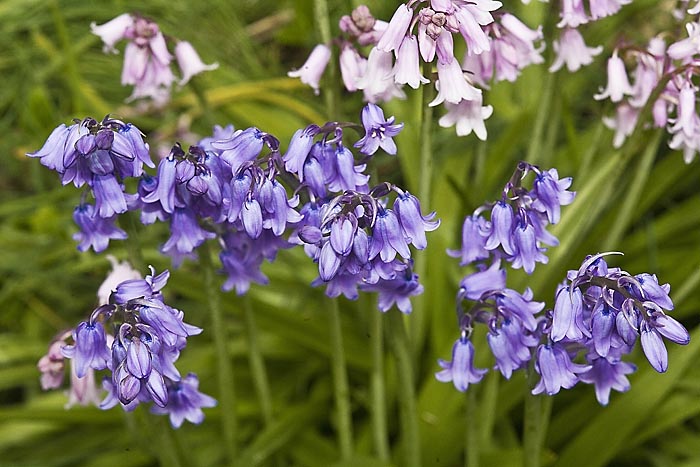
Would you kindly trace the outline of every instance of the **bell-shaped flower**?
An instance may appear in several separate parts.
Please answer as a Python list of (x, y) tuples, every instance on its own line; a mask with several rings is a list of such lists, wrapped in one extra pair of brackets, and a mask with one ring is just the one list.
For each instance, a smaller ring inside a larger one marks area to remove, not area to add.
[(453, 382), (456, 389), (462, 392), (466, 391), (469, 385), (480, 382), (484, 375), (489, 370), (483, 369), (475, 368), (473, 363), (474, 355), (474, 347), (471, 341), (465, 338), (460, 338), (455, 343), (452, 350), (452, 359), (450, 362), (442, 360), (437, 361), (443, 370), (434, 374), (437, 380), (443, 382)]
[(179, 83), (181, 86), (185, 84), (194, 76), (204, 71), (211, 71), (217, 69), (219, 65), (215, 63), (207, 65), (203, 62), (191, 43), (184, 41), (177, 42), (175, 49), (175, 55), (182, 74), (182, 78)]
[(294, 78), (300, 78), (301, 82), (310, 86), (314, 89), (315, 94), (319, 94), (319, 85), (321, 77), (331, 57), (331, 51), (329, 47), (319, 43), (312, 51), (305, 63), (298, 69), (287, 73), (288, 76)]

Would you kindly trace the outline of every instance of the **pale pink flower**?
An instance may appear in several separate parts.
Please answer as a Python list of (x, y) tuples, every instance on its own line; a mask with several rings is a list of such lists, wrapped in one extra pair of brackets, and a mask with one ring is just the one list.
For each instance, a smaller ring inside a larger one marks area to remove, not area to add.
[(555, 41), (553, 45), (556, 55), (554, 63), (550, 66), (549, 71), (552, 72), (559, 70), (565, 63), (569, 72), (575, 72), (582, 66), (592, 63), (593, 57), (601, 53), (603, 49), (603, 46), (593, 47), (587, 47), (580, 33), (576, 29), (570, 28), (565, 28), (562, 32), (558, 40)]
[(629, 82), (626, 72), (624, 62), (619, 57), (616, 48), (607, 64), (608, 84), (606, 88), (601, 90), (599, 94), (594, 95), (594, 99), (601, 100), (609, 97), (612, 102), (616, 103), (622, 100), (625, 95), (633, 95), (633, 89)]
[(129, 13), (124, 13), (101, 25), (98, 25), (93, 21), (90, 26), (92, 34), (99, 36), (104, 44), (103, 51), (106, 53), (118, 53), (114, 46), (118, 41), (124, 38), (127, 30), (133, 26), (134, 19)]
[(377, 48), (382, 51), (387, 52), (398, 50), (407, 32), (413, 17), (413, 10), (409, 8), (406, 4), (401, 4), (396, 10), (387, 27), (377, 44)]
[(474, 100), (481, 96), (481, 91), (473, 86), (465, 76), (457, 60), (453, 60), (449, 63), (443, 63), (439, 60), (437, 65), (438, 75), (438, 80), (435, 85), (438, 90), (437, 96), (428, 106), (435, 106), (440, 104), (445, 101), (455, 104), (457, 104), (463, 100)]
[(209, 71), (217, 69), (219, 66), (218, 62), (208, 65), (204, 63), (192, 45), (186, 41), (179, 41), (175, 48), (175, 55), (179, 66), (183, 76), (179, 83), (181, 85), (185, 84), (194, 76), (204, 71)]
[(442, 127), (448, 127), (455, 126), (456, 132), (458, 136), (466, 136), (473, 132), (480, 140), (485, 141), (487, 138), (487, 132), (484, 121), (492, 115), (493, 109), (492, 105), (482, 106), (482, 96), (480, 95), (475, 100), (462, 100), (459, 104), (444, 103), (448, 113), (441, 117), (438, 123)]
[(420, 85), (431, 82), (421, 74), (420, 68), (418, 46), (417, 38), (412, 35), (405, 37), (399, 49), (393, 70), (394, 74), (394, 79), (397, 84), (407, 84), (416, 90)]
[(609, 128), (615, 130), (615, 134), (613, 140), (613, 147), (617, 148), (621, 147), (625, 140), (633, 131), (636, 125), (639, 113), (639, 109), (634, 108), (626, 103), (621, 103), (616, 110), (616, 116), (613, 118), (607, 117), (603, 117), (603, 123)]
[(345, 44), (342, 48), (339, 59), (341, 75), (344, 85), (348, 91), (353, 92), (357, 90), (356, 82), (365, 72), (367, 64), (367, 59), (363, 58), (353, 46), (349, 44)]
[(294, 78), (300, 78), (301, 82), (310, 86), (314, 89), (315, 94), (319, 95), (319, 85), (321, 77), (331, 57), (331, 51), (329, 47), (323, 44), (318, 44), (312, 51), (305, 63), (299, 69), (288, 72), (288, 76)]

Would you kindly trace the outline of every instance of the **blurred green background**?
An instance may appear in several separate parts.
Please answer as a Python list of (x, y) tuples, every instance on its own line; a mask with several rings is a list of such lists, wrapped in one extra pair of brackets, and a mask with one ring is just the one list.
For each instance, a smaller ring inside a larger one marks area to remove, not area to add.
[[(54, 466), (171, 465), (216, 466), (223, 461), (218, 408), (205, 410), (207, 419), (200, 427), (187, 424), (172, 434), (166, 419), (149, 415), (142, 407), (131, 417), (116, 409), (104, 412), (93, 407), (65, 409), (63, 391), (41, 393), (36, 365), (54, 334), (82, 320), (96, 304), (95, 294), (110, 266), (103, 254), (79, 253), (71, 237), (75, 229), (70, 216), (81, 195), (72, 187), (61, 187), (57, 175), (24, 154), (38, 149), (57, 124), (111, 113), (133, 123), (148, 135), (152, 150), (168, 149), (176, 140), (188, 145), (211, 133), (212, 125), (256, 126), (280, 138), (283, 150), (296, 128), (327, 121), (323, 99), (285, 73), (301, 65), (318, 39), (311, 0), (147, 1), (3, 0), (0, 4), (0, 215), (0, 466)], [(669, 150), (665, 133), (646, 130), (619, 151), (611, 149), (612, 132), (604, 128), (600, 118), (613, 112), (611, 105), (591, 98), (606, 81), (605, 59), (619, 43), (645, 44), (654, 33), (685, 34), (669, 12), (675, 1), (638, 0), (618, 14), (584, 29), (589, 45), (604, 44), (605, 52), (581, 72), (550, 75), (545, 66), (528, 69), (516, 83), (497, 83), (484, 99), (495, 107), (486, 143), (435, 126), (432, 203), (424, 210), (436, 210), (443, 226), (429, 235), (429, 248), (418, 257), (428, 262), (424, 300), (420, 318), (426, 334), (413, 337), (423, 465), (462, 465), (468, 416), (477, 423), (482, 465), (521, 465), (525, 378), (521, 371), (508, 382), (492, 372), (466, 395), (434, 380), (437, 358), (447, 358), (458, 331), (453, 314), (456, 285), (464, 272), (444, 251), (458, 247), (462, 218), (485, 201), (496, 198), (520, 159), (573, 176), (578, 197), (554, 230), (562, 245), (549, 251), (550, 264), (539, 265), (532, 277), (508, 273), (511, 288), (533, 287), (535, 298), (552, 306), (555, 286), (588, 254), (614, 249), (626, 255), (610, 261), (631, 273), (656, 272), (661, 283), (671, 283), (676, 316), (694, 335), (689, 347), (670, 349), (670, 372), (656, 375), (637, 348), (631, 392), (612, 395), (609, 407), (598, 406), (592, 387), (581, 385), (555, 396), (544, 452), (546, 464), (564, 466), (700, 466), (700, 376), (699, 355), (700, 204), (698, 163), (684, 165), (681, 154)], [(242, 309), (247, 299), (222, 295), (236, 384), (240, 465), (341, 466), (335, 438), (328, 329), (323, 291), (309, 287), (317, 269), (299, 250), (283, 251), (275, 264), (264, 266), (271, 285), (252, 287), (250, 294), (272, 391), (274, 421), (264, 424), (253, 388)], [(132, 90), (119, 85), (123, 55), (103, 55), (99, 38), (89, 33), (91, 21), (100, 24), (124, 12), (138, 12), (157, 21), (164, 33), (192, 43), (206, 63), (219, 62), (219, 69), (196, 77), (194, 86), (175, 91), (169, 107), (148, 111), (123, 103)], [(362, 296), (358, 302), (340, 300), (344, 345), (348, 361), (356, 456), (342, 466), (402, 465), (395, 359), (386, 354), (387, 398), (392, 459), (389, 465), (374, 457), (370, 429), (368, 315), (378, 312), (372, 299)], [(191, 339), (178, 364), (182, 371), (197, 371), (203, 391), (217, 398), (216, 365), (200, 264), (187, 262), (173, 273), (165, 293), (171, 305), (185, 311), (186, 320), (206, 330)], [(418, 97), (408, 89), (409, 100), (384, 105), (387, 114), (406, 122), (397, 157), (379, 156), (375, 161), (378, 175), (416, 192), (418, 181)], [(140, 231), (139, 240), (144, 258), (159, 271), (171, 265), (156, 249), (167, 237), (166, 226), (156, 225)], [(531, 27), (544, 21), (549, 40), (557, 20), (548, 4), (507, 2)], [(341, 94), (341, 119), (357, 122), (362, 104), (360, 95)], [(338, 34), (337, 20), (358, 2), (329, 0), (332, 32)], [(367, 1), (376, 17), (388, 20), (399, 2)], [(476, 338), (478, 367), (492, 365), (483, 339)], [(125, 242), (112, 242), (109, 252), (122, 259), (127, 257)], [(206, 93), (209, 108), (203, 108), (193, 89)]]

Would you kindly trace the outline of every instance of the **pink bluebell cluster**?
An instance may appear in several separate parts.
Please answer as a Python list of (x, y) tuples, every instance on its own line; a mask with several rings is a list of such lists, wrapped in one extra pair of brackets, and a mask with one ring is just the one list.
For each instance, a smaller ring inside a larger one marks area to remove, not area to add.
[[(374, 103), (405, 97), (403, 86), (407, 85), (415, 89), (431, 82), (431, 76), (423, 76), (420, 63), (435, 64), (437, 75), (435, 82), (437, 95), (429, 106), (444, 105), (448, 113), (438, 121), (442, 127), (455, 126), (458, 135), (463, 136), (473, 132), (481, 141), (488, 137), (484, 122), (493, 112), (492, 106), (483, 106), (483, 93), (476, 83), (486, 90), (491, 79), (513, 81), (524, 67), (544, 61), (540, 54), (543, 49), (541, 29), (532, 30), (510, 13), (501, 13), (502, 2), (489, 0), (466, 1), (460, 0), (412, 0), (400, 5), (388, 23), (374, 18), (367, 7), (362, 5), (340, 19), (339, 26), (343, 34), (338, 40), (340, 69), (345, 88), (351, 92), (361, 90), (366, 101)], [(333, 54), (328, 44), (322, 44), (315, 47), (307, 61), (300, 69), (290, 72), (289, 76), (299, 78), (318, 92), (320, 79)], [(466, 55), (461, 61), (455, 57), (454, 42), (457, 37), (466, 43)], [(372, 46), (366, 57), (361, 52), (361, 47)]]
[(157, 104), (161, 105), (168, 101), (172, 84), (177, 80), (170, 66), (175, 58), (182, 76), (177, 84), (184, 85), (194, 76), (204, 71), (209, 71), (218, 68), (218, 63), (206, 65), (189, 42), (176, 40), (174, 51), (174, 58), (168, 48), (167, 40), (156, 23), (150, 19), (134, 14), (124, 13), (101, 25), (91, 23), (91, 29), (94, 34), (100, 37), (104, 44), (103, 50), (107, 53), (117, 53), (115, 46), (121, 40), (128, 40), (124, 53), (124, 61), (120, 84), (134, 86), (130, 101), (142, 98), (150, 98)]
[[(647, 125), (657, 128), (665, 128), (670, 137), (669, 148), (683, 152), (685, 163), (691, 163), (700, 149), (700, 118), (696, 110), (696, 97), (697, 64), (700, 59), (700, 23), (692, 21), (685, 24), (687, 36), (667, 43), (666, 34), (652, 38), (646, 47), (622, 46), (614, 51), (607, 63), (607, 86), (594, 96), (598, 100), (608, 99), (616, 105), (615, 116), (603, 118), (605, 125), (614, 130), (613, 147), (620, 147), (638, 126)], [(649, 117), (641, 115), (645, 106), (650, 106), (651, 122), (639, 121)]]

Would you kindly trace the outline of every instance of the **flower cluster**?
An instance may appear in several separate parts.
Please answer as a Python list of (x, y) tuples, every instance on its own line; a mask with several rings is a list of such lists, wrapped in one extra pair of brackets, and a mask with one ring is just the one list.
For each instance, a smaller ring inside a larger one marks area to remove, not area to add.
[(599, 55), (603, 50), (602, 46), (588, 47), (585, 43), (583, 37), (577, 28), (582, 25), (616, 14), (623, 5), (629, 4), (633, 0), (588, 0), (588, 9), (586, 9), (583, 0), (562, 0), (559, 14), (561, 19), (557, 26), (561, 31), (558, 39), (554, 41), (553, 46), (556, 57), (549, 69), (552, 72), (559, 70), (565, 65), (570, 72), (574, 72), (583, 66), (589, 65), (595, 56)]
[[(71, 359), (73, 380), (70, 399), (83, 403), (97, 400), (97, 389), (94, 384), (94, 371), (108, 371), (101, 384), (107, 394), (98, 407), (106, 410), (119, 404), (129, 412), (142, 403), (153, 403), (153, 412), (169, 415), (173, 427), (179, 427), (185, 419), (198, 424), (204, 419), (202, 408), (215, 406), (216, 400), (199, 392), (197, 376), (190, 374), (183, 379), (175, 364), (189, 337), (201, 333), (202, 329), (183, 322), (184, 313), (164, 303), (161, 291), (169, 277), (168, 270), (158, 275), (153, 270), (143, 279), (127, 279), (117, 284), (112, 290), (108, 304), (102, 304), (91, 313), (90, 317), (71, 331), (63, 334), (51, 344), (49, 352), (39, 363), (44, 388), (60, 387), (63, 369), (63, 357)], [(122, 267), (117, 273), (125, 277), (133, 277), (131, 269)]]
[[(477, 262), (491, 259), (508, 261), (516, 269), (522, 268), (529, 274), (534, 271), (536, 262), (547, 263), (546, 249), (541, 245), (557, 246), (558, 240), (545, 229), (550, 224), (556, 224), (560, 218), (561, 206), (571, 204), (576, 193), (567, 190), (573, 181), (570, 177), (560, 179), (556, 168), (545, 171), (522, 161), (504, 188), (501, 200), (483, 205), (475, 210), (473, 214), (465, 218), (462, 231), (462, 249), (448, 252), (451, 256), (460, 258), (462, 266)], [(531, 190), (522, 187), (522, 181), (529, 172), (533, 172), (536, 176)], [(486, 220), (481, 213), (490, 210), (490, 220)]]
[[(116, 53), (115, 44), (124, 38), (128, 43), (125, 48), (121, 84), (135, 86), (129, 99), (150, 98), (160, 105), (169, 99), (171, 85), (176, 79), (171, 69), (172, 55), (168, 49), (166, 39), (155, 22), (142, 16), (125, 13), (101, 25), (91, 24), (91, 29), (94, 34), (100, 37), (104, 44), (104, 51)], [(184, 86), (195, 74), (219, 68), (217, 63), (205, 65), (190, 42), (177, 40), (174, 52), (182, 77), (178, 83)]]
[[(700, 121), (696, 109), (696, 93), (697, 63), (700, 58), (700, 48), (697, 43), (700, 36), (700, 22), (690, 22), (685, 25), (689, 37), (672, 42), (668, 47), (662, 36), (652, 38), (647, 47), (642, 50), (632, 47), (616, 49), (608, 61), (607, 68), (608, 82), (606, 88), (593, 97), (597, 99), (609, 99), (617, 105), (616, 114), (614, 118), (604, 118), (604, 123), (615, 132), (613, 146), (619, 147), (638, 125), (640, 116), (645, 106), (651, 106), (652, 126), (658, 128), (665, 128), (671, 137), (669, 144), (670, 148), (683, 151), (685, 163), (690, 163), (700, 149)], [(630, 82), (624, 61), (620, 53), (634, 61), (633, 80)]]
[[(185, 150), (180, 144), (175, 144), (169, 154), (159, 161), (156, 175), (144, 173), (143, 164), (153, 166), (148, 155), (148, 147), (135, 127), (107, 118), (100, 123), (89, 118), (68, 128), (63, 125), (54, 130), (42, 149), (30, 155), (61, 174), (65, 183), (88, 184), (95, 194), (96, 206), (84, 203), (76, 209), (75, 219), (81, 231), (76, 235), (81, 251), (91, 246), (98, 252), (106, 248), (110, 239), (126, 239), (126, 233), (114, 225), (117, 214), (139, 210), (141, 222), (146, 225), (159, 221), (170, 223), (170, 236), (159, 251), (171, 258), (176, 267), (186, 258), (196, 258), (196, 249), (209, 239), (218, 239), (221, 250), (219, 256), (227, 279), (222, 288), (246, 294), (251, 283), (268, 283), (260, 269), (264, 260), (273, 261), (280, 249), (303, 243), (307, 254), (320, 264), (320, 277), (316, 284), (328, 284), (327, 293), (331, 296), (345, 295), (356, 299), (358, 287), (380, 293), (380, 309), (387, 310), (396, 302), (405, 313), (411, 308), (407, 297), (423, 291), (411, 267), (409, 244), (421, 250), (427, 246), (425, 232), (436, 229), (439, 223), (431, 221), (434, 215), (422, 216), (418, 198), (392, 185), (382, 183), (370, 192), (365, 170), (368, 162), (380, 148), (392, 156), (397, 150), (393, 139), (403, 127), (374, 104), (368, 104), (361, 113), (365, 135), (353, 144), (364, 157), (358, 161), (343, 140), (343, 128), (359, 126), (351, 123), (330, 122), (321, 127), (312, 124), (293, 135), (286, 153), (281, 154), (279, 140), (255, 127), (237, 131), (231, 126), (215, 128), (213, 134)], [(121, 182), (124, 177), (139, 177), (136, 194), (126, 194)], [(386, 207), (390, 193), (395, 193), (393, 209)], [(300, 207), (300, 194), (306, 201)]]
[[(386, 312), (395, 302), (403, 313), (411, 312), (411, 305), (408, 297), (422, 292), (422, 288), (411, 268), (409, 244), (421, 250), (427, 246), (426, 231), (432, 231), (439, 226), (439, 221), (432, 221), (434, 213), (426, 217), (421, 214), (420, 203), (414, 196), (386, 182), (374, 188), (367, 193), (347, 190), (316, 209), (317, 215), (305, 217), (304, 225), (298, 230), (298, 238), (307, 245), (306, 251), (319, 266), (319, 278), (315, 283), (328, 285), (327, 294), (332, 297), (342, 294), (351, 300), (358, 297), (357, 287), (379, 293), (379, 309)], [(397, 193), (392, 209), (386, 206), (386, 197), (392, 191)]]
[[(439, 222), (433, 221), (434, 213), (423, 217), (418, 198), (389, 183), (379, 184), (370, 190), (368, 185), (369, 177), (364, 172), (366, 165), (363, 160), (356, 164), (353, 154), (343, 143), (343, 125), (336, 123), (329, 123), (321, 127), (313, 125), (296, 132), (283, 159), (287, 171), (297, 176), (310, 199), (301, 208), (302, 221), (297, 224), (290, 240), (302, 245), (307, 255), (319, 264), (319, 276), (313, 285), (327, 285), (326, 294), (331, 297), (343, 295), (350, 299), (358, 298), (358, 289), (379, 293), (379, 310), (386, 311), (395, 304), (405, 313), (412, 311), (409, 297), (422, 292), (422, 287), (412, 269), (410, 245), (420, 250), (428, 246), (425, 233), (438, 227)], [(403, 125), (393, 123), (393, 116), (386, 121), (380, 108), (369, 103), (361, 113), (366, 135), (354, 144), (369, 158), (380, 147), (390, 154), (395, 153), (396, 147), (391, 137), (398, 133)], [(396, 194), (392, 208), (388, 207), (388, 195)]]
[(77, 187), (88, 186), (95, 200), (94, 205), (84, 201), (75, 209), (73, 217), (80, 230), (74, 237), (79, 243), (79, 250), (84, 251), (91, 247), (97, 252), (106, 250), (110, 239), (126, 239), (126, 233), (113, 224), (117, 215), (126, 212), (136, 196), (125, 192), (124, 179), (143, 175), (143, 164), (150, 167), (154, 166), (150, 158), (148, 144), (144, 142), (142, 132), (131, 124), (107, 116), (100, 122), (88, 117), (69, 126), (62, 124), (54, 129), (41, 149), (27, 155), (31, 157), (38, 157), (43, 165), (59, 173), (63, 184), (71, 183)]
[[(474, 346), (469, 340), (473, 323), (482, 323), (488, 326), (487, 343), (495, 358), (495, 367), (508, 379), (516, 369), (524, 369), (534, 357), (534, 368), (541, 378), (531, 392), (553, 395), (580, 382), (594, 385), (598, 402), (607, 406), (611, 390), (626, 391), (631, 387), (626, 375), (635, 371), (636, 366), (621, 359), (630, 353), (638, 339), (651, 366), (658, 372), (665, 372), (668, 366), (668, 357), (663, 338), (681, 345), (689, 344), (689, 332), (676, 320), (665, 313), (673, 309), (669, 284), (660, 285), (655, 275), (647, 273), (632, 275), (618, 268), (609, 267), (603, 258), (604, 253), (587, 257), (578, 270), (569, 271), (567, 279), (557, 290), (554, 309), (543, 313), (544, 304), (533, 301), (529, 289), (522, 295), (505, 287), (505, 273), (496, 266), (470, 275), (462, 279), (458, 296), (458, 312), (461, 336), (454, 345), (452, 362), (439, 361), (443, 369), (435, 375), (439, 381), (452, 381), (458, 390), (465, 391), (469, 384), (479, 382), (486, 371), (473, 366)], [(465, 312), (461, 304), (466, 299), (476, 303)]]
[[(474, 132), (478, 138), (485, 140), (487, 135), (484, 122), (492, 113), (492, 106), (483, 106), (482, 90), (473, 85), (472, 79), (486, 89), (492, 77), (514, 81), (522, 69), (530, 64), (542, 62), (542, 47), (534, 44), (542, 39), (541, 30), (531, 30), (512, 14), (496, 12), (502, 5), (500, 1), (482, 0), (468, 2), (460, 0), (413, 0), (399, 6), (388, 23), (375, 19), (364, 4), (353, 10), (352, 14), (341, 18), (339, 25), (343, 34), (338, 40), (340, 47), (339, 61), (343, 82), (348, 91), (362, 90), (365, 100), (372, 103), (406, 97), (401, 87), (406, 84), (415, 89), (431, 80), (421, 74), (421, 59), (426, 65), (435, 62), (437, 77), (435, 84), (437, 95), (430, 105), (444, 104), (448, 112), (439, 122), (444, 127), (456, 126), (457, 134), (461, 136)], [(290, 72), (288, 76), (297, 77), (318, 91), (318, 85), (324, 70), (331, 57), (331, 49), (326, 45), (317, 45), (306, 62), (299, 70)], [(466, 44), (467, 50), (463, 63), (454, 56), (454, 37), (460, 37)], [(364, 46), (373, 46), (366, 58), (359, 50)]]

